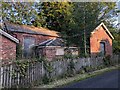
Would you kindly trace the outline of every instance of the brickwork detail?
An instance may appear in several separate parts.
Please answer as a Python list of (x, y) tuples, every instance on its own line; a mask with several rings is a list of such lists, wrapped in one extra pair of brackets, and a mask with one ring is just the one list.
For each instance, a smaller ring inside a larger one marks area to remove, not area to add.
[[(3, 36), (2, 37), (0, 48), (1, 56), (0, 54), (0, 59), (5, 60), (14, 60), (16, 57), (16, 43), (7, 38)], [(0, 36), (1, 36), (1, 35), (0, 34)]]
[(20, 44), (22, 45), (24, 41), (24, 38), (27, 37), (31, 37), (35, 39), (35, 44), (37, 44), (49, 39), (53, 38), (57, 38), (53, 36), (49, 36), (39, 35), (32, 34), (20, 33), (13, 33), (16, 37), (19, 41), (20, 39)]

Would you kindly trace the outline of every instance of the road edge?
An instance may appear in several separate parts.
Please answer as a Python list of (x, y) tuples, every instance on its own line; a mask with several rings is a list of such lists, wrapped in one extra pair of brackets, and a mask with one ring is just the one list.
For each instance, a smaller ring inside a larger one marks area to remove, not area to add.
[(116, 69), (120, 69), (120, 65), (114, 65), (116, 66), (109, 67), (99, 70), (98, 70), (91, 72), (83, 74), (77, 74), (73, 77), (64, 78), (50, 83), (46, 85), (42, 85), (34, 87), (32, 88), (49, 88), (47, 89), (52, 88), (58, 88), (65, 85), (75, 82), (84, 80), (85, 79), (93, 77), (103, 73), (111, 71)]

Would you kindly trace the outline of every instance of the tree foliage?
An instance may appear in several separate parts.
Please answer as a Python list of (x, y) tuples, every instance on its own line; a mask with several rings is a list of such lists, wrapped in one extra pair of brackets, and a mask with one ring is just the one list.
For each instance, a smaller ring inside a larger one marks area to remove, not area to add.
[(2, 14), (2, 19), (5, 21), (9, 21), (14, 23), (23, 24), (31, 24), (31, 20), (35, 18), (33, 17), (36, 17), (37, 13), (34, 7), (34, 3), (30, 2), (29, 3), (27, 2), (2, 2), (2, 12), (1, 16)]
[(65, 24), (68, 23), (68, 19), (70, 15), (72, 12), (71, 13), (72, 4), (68, 2), (58, 2), (60, 3), (56, 2), (41, 2), (43, 3), (38, 3), (37, 6), (38, 14), (38, 18), (37, 18), (33, 21), (33, 25), (38, 26), (41, 24), (41, 26), (46, 27), (50, 29), (54, 29), (54, 30), (62, 32), (61, 31), (62, 29)]
[(113, 52), (117, 54), (120, 54), (120, 31), (115, 33), (114, 34), (115, 40), (113, 42)]
[[(75, 43), (78, 47), (81, 46), (80, 48), (82, 53), (83, 51), (84, 55), (86, 51), (86, 54), (89, 53), (89, 39), (91, 31), (93, 31), (97, 25), (101, 23), (102, 22), (103, 22), (108, 24), (110, 24), (105, 21), (109, 18), (108, 17), (110, 18), (110, 15), (108, 14), (111, 10), (112, 9), (114, 8), (115, 4), (116, 3), (107, 3), (103, 2), (105, 3), (91, 2), (76, 2), (78, 3), (73, 3), (74, 5), (73, 17), (72, 18), (73, 22), (72, 23), (71, 24), (72, 28), (71, 26), (71, 31), (67, 31), (69, 32), (69, 34), (67, 33), (68, 36), (70, 36), (69, 40), (71, 43)], [(73, 24), (73, 23), (74, 22), (76, 23)], [(78, 42), (79, 41), (81, 42)]]
[[(19, 2), (13, 3), (14, 2), (8, 3), (4, 3), (3, 1), (2, 8), (2, 14), (3, 20), (7, 20), (15, 23), (24, 24), (29, 24), (33, 25), (37, 27), (46, 27), (60, 32), (62, 36), (62, 37), (65, 41), (67, 46), (73, 45), (71, 46), (74, 46), (75, 45), (80, 48), (82, 52), (89, 52), (89, 39), (91, 31), (93, 31), (96, 26), (102, 22), (104, 22), (108, 27), (113, 34), (115, 31), (111, 25), (113, 23), (110, 23), (110, 18), (114, 16), (112, 16), (113, 12), (114, 14), (116, 13), (112, 11), (114, 7), (115, 7), (115, 3), (113, 2), (40, 2), (18, 3)], [(115, 42), (118, 43), (118, 40), (116, 39)], [(116, 36), (119, 34), (117, 33), (115, 34), (118, 34), (114, 36)], [(117, 38), (119, 37), (115, 37)], [(118, 48), (117, 46), (116, 48)], [(112, 12), (112, 15), (111, 13)]]

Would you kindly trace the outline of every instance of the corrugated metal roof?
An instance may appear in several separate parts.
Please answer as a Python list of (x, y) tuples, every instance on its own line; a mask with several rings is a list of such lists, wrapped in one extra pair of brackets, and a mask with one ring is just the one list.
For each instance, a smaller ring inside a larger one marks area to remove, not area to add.
[(56, 39), (50, 39), (43, 42), (38, 45), (39, 46), (64, 46), (64, 44), (63, 40), (59, 38), (54, 38)]

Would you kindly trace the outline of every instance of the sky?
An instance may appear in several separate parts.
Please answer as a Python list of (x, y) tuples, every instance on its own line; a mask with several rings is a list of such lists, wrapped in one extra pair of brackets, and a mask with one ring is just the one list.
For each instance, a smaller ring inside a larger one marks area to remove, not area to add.
[[(120, 13), (118, 13), (118, 16), (115, 16), (112, 18), (117, 20), (114, 22), (113, 21), (114, 26), (119, 25), (117, 26), (119, 30), (120, 28)], [(120, 0), (117, 0), (116, 5), (117, 3), (117, 8), (116, 6), (117, 10), (120, 10)]]
[[(118, 15), (118, 23), (119, 25), (118, 24), (118, 29), (120, 29), (120, 12)], [(120, 11), (120, 0), (118, 0), (117, 5), (117, 6)]]
[[(71, 0), (69, 1), (78, 2), (84, 2), (82, 1), (87, 2), (96, 2), (94, 1), (98, 2), (97, 1), (101, 2), (105, 1), (108, 2), (112, 2), (110, 1), (115, 2), (117, 2), (117, 6), (120, 11), (120, 0)], [(23, 2), (25, 1), (30, 2), (34, 2), (32, 1), (36, 2), (39, 1), (37, 2), (41, 1), (39, 2), (46, 1), (67, 1), (65, 0), (2, 0), (5, 1), (11, 1), (15, 2), (18, 1)], [(120, 23), (120, 12), (118, 16), (119, 17), (114, 17), (117, 18), (118, 18), (116, 22), (114, 23), (116, 24)], [(119, 27), (120, 29), (120, 24)]]

